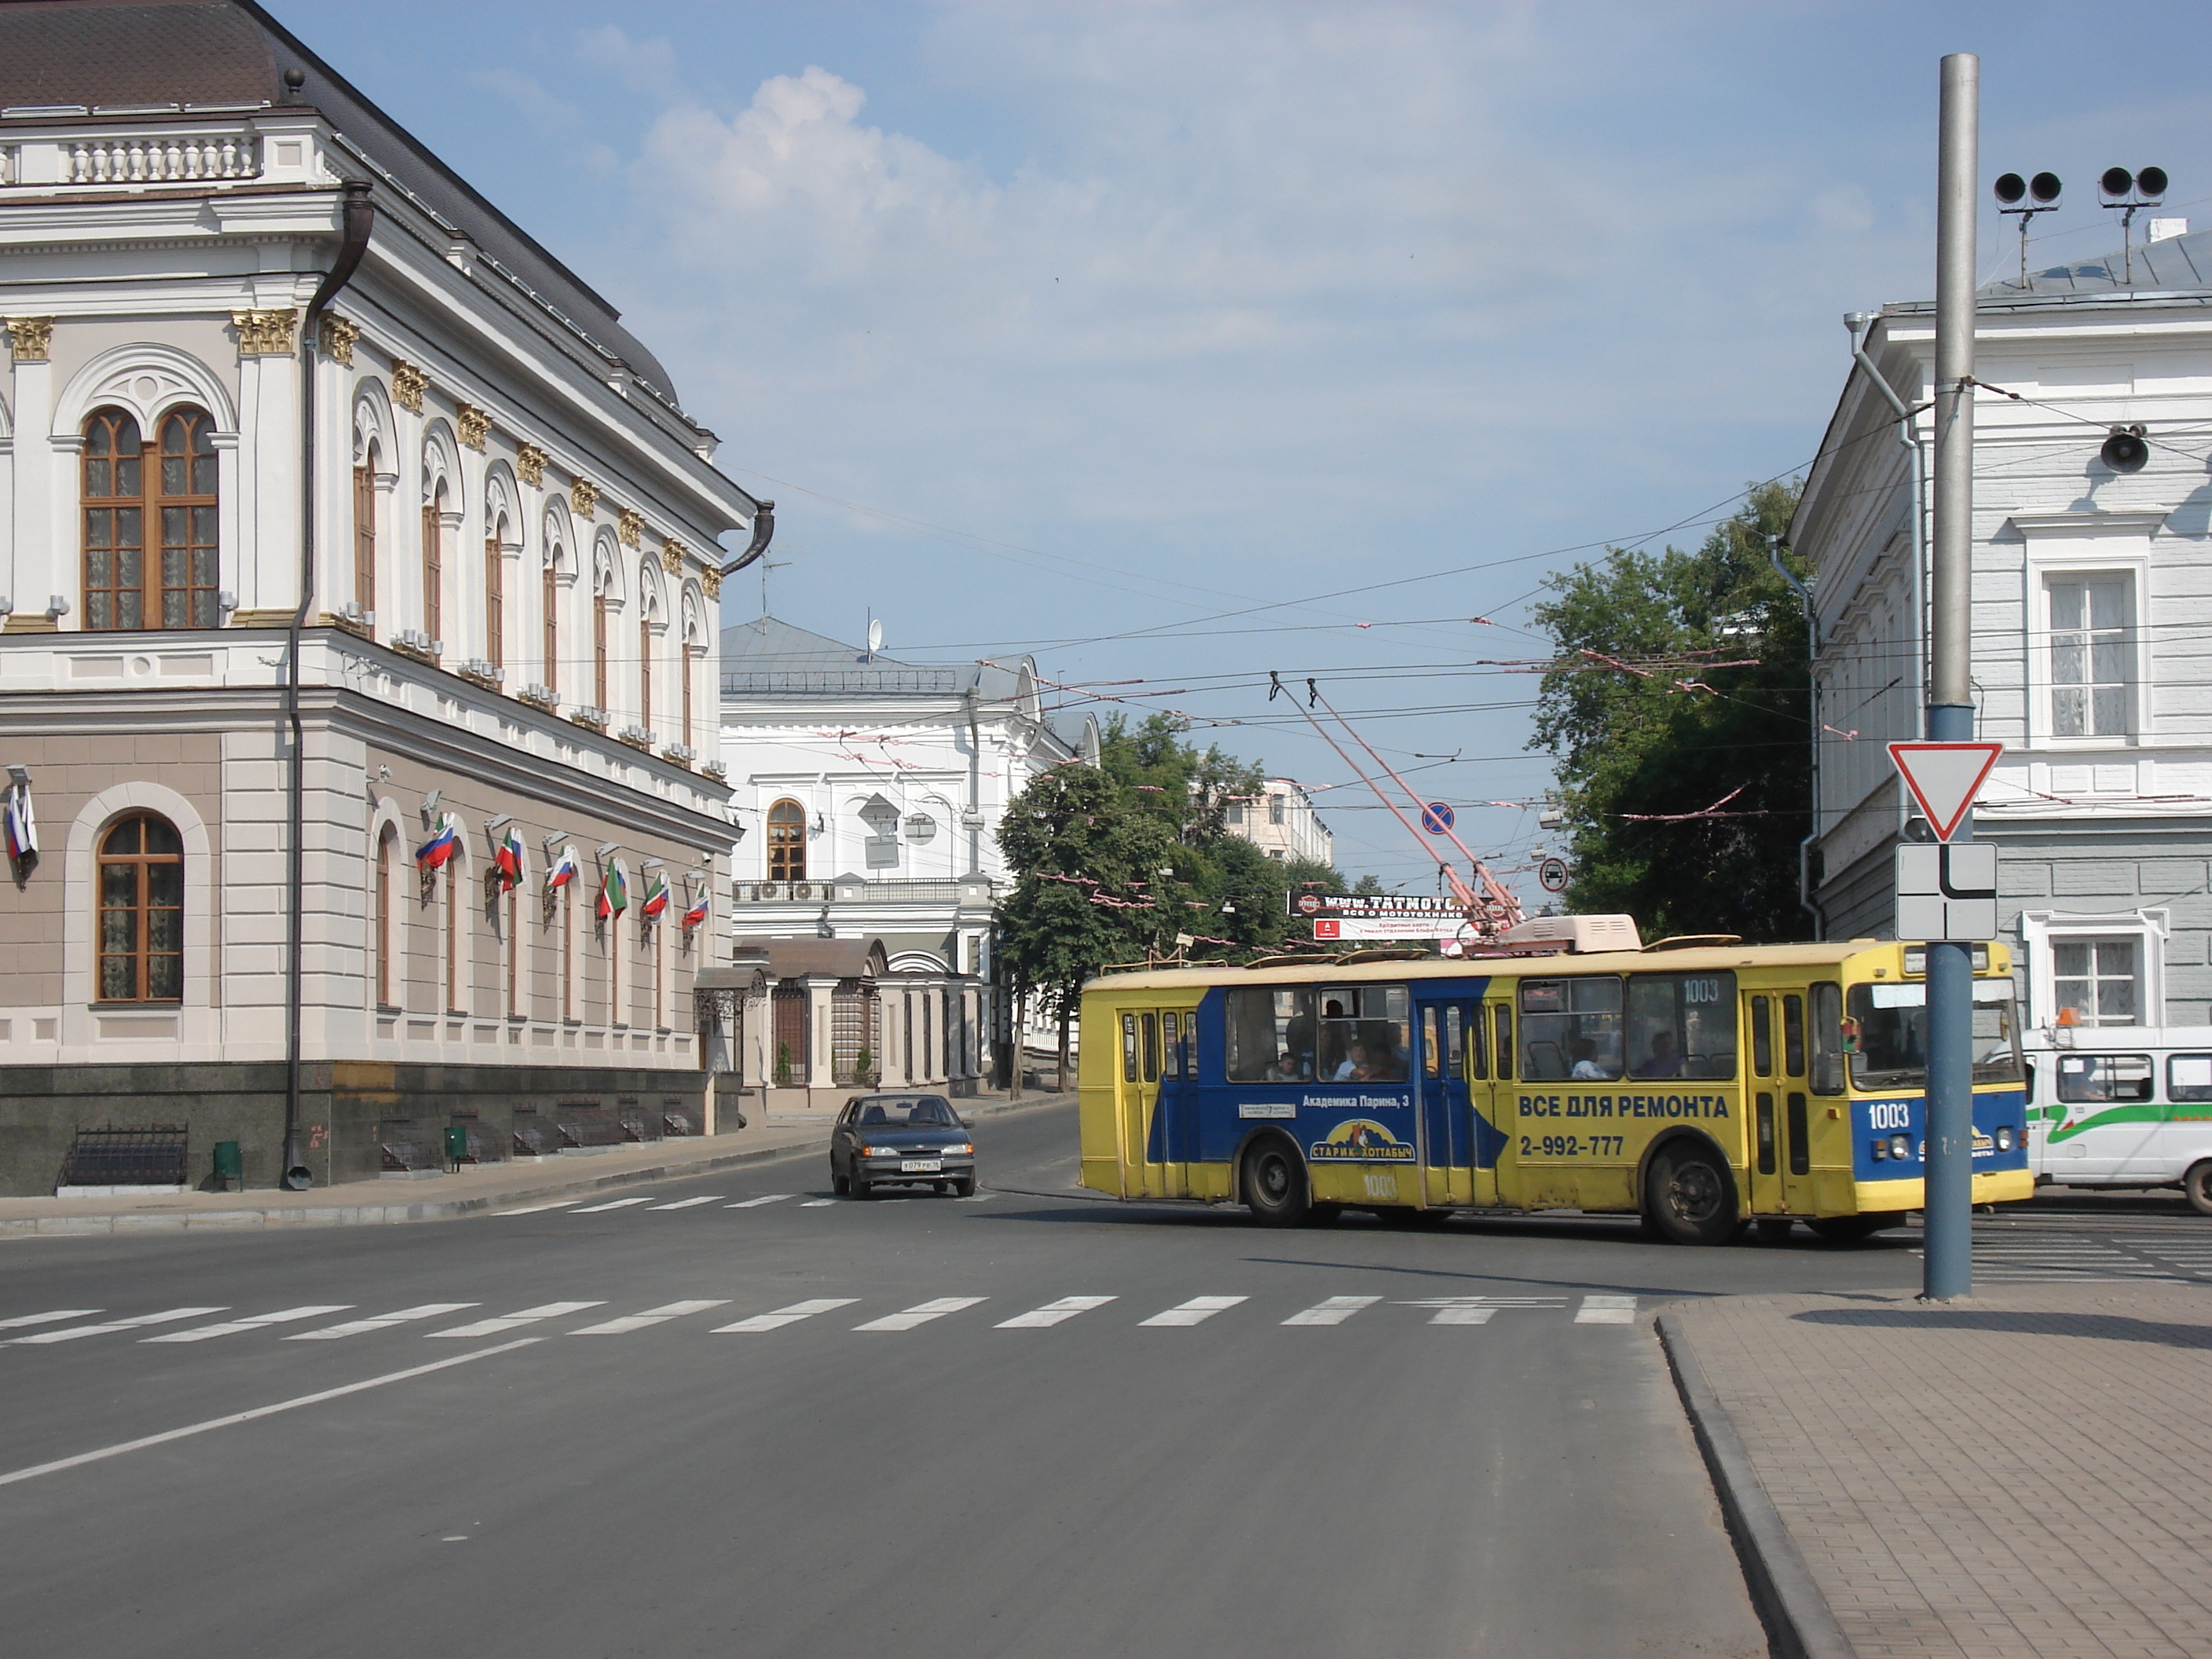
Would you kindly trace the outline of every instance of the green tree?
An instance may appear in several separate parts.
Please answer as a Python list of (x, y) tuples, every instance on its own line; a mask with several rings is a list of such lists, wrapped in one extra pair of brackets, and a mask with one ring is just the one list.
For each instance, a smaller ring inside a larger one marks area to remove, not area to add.
[(1650, 555), (1621, 548), (1554, 579), (1534, 617), (1557, 642), (1559, 665), (1541, 681), (1533, 747), (1553, 751), (1575, 872), (1566, 897), (1577, 910), (1632, 914), (1647, 935), (1725, 931), (1759, 942), (1805, 937), (1811, 924), (1797, 899), (1797, 846), (1808, 828), (1808, 641), (1800, 599), (1769, 563), (1769, 544), (1786, 532), (1802, 485), (1754, 485), (1742, 510), (1717, 526), (1697, 550)]

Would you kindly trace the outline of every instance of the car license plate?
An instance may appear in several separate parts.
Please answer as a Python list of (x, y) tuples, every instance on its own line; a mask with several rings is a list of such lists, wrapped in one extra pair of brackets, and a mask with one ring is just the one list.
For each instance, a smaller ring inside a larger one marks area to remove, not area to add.
[(902, 1160), (902, 1173), (940, 1173), (943, 1166), (941, 1158), (912, 1158)]

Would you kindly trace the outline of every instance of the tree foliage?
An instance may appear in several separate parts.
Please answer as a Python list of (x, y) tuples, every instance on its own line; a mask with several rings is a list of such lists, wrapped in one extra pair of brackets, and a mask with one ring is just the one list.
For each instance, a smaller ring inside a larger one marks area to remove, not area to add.
[(1811, 922), (1797, 900), (1797, 847), (1810, 822), (1807, 635), (1801, 600), (1769, 562), (1769, 542), (1785, 534), (1801, 485), (1754, 485), (1742, 510), (1717, 526), (1694, 552), (1668, 548), (1657, 556), (1619, 548), (1556, 579), (1533, 615), (1556, 641), (1560, 665), (1542, 679), (1532, 746), (1553, 750), (1575, 872), (1566, 897), (1576, 910), (1634, 915), (1646, 935), (1725, 931), (1759, 942), (1806, 937)]

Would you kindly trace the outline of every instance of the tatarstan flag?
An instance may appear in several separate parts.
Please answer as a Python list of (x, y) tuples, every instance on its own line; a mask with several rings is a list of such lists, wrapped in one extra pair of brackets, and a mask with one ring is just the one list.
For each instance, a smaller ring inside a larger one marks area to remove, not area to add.
[(661, 873), (656, 870), (648, 875), (646, 896), (641, 906), (641, 913), (645, 917), (657, 919), (668, 907), (671, 897), (669, 888)]
[(610, 863), (606, 867), (594, 909), (599, 919), (605, 919), (625, 911), (629, 904), (626, 882), (619, 866)]

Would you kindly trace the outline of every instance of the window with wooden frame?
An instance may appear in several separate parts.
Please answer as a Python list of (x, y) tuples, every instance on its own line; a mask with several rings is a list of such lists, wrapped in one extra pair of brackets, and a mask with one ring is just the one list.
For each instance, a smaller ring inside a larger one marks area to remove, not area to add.
[(375, 976), (375, 1001), (380, 1008), (396, 1008), (395, 980), (394, 894), (397, 884), (396, 868), (399, 854), (398, 831), (388, 824), (378, 842), (375, 854), (374, 931), (373, 942)]
[(98, 996), (102, 1002), (179, 1002), (182, 1000), (184, 860), (179, 834), (169, 821), (149, 812), (120, 818), (104, 832), (99, 849)]
[(520, 1018), (524, 1013), (521, 964), (521, 936), (520, 889), (509, 888), (505, 894), (505, 933), (507, 983), (507, 1012), (510, 1018)]
[(560, 998), (561, 1017), (564, 1023), (575, 1024), (574, 902), (571, 896), (574, 886), (560, 889), (561, 935), (560, 963), (561, 992)]
[(543, 570), (541, 581), (543, 675), (545, 689), (557, 693), (559, 684), (559, 595), (556, 552), (549, 551)]
[(687, 643), (681, 648), (678, 658), (681, 675), (682, 730), (680, 741), (687, 748), (694, 748), (694, 680), (696, 671), (696, 647)]
[(376, 453), (373, 445), (367, 453), (365, 464), (353, 469), (353, 520), (355, 603), (363, 613), (373, 613), (376, 606), (376, 490), (374, 477)]
[(424, 632), (436, 650), (442, 643), (443, 513), (444, 493), (441, 487), (434, 497), (422, 507), (422, 552)]
[(605, 578), (603, 574), (595, 579), (592, 602), (594, 706), (604, 712), (609, 708), (608, 597), (605, 588)]
[(653, 729), (652, 680), (653, 650), (653, 645), (652, 627), (649, 620), (641, 615), (639, 622), (640, 726), (649, 732)]
[(445, 864), (445, 971), (446, 1009), (450, 1015), (466, 1013), (461, 973), (460, 940), (461, 935), (460, 918), (464, 906), (458, 859), (451, 859)]
[(496, 668), (503, 665), (503, 556), (500, 538), (496, 533), (486, 539), (484, 550), (485, 601), (485, 660)]
[(136, 417), (112, 407), (97, 410), (86, 421), (81, 464), (85, 625), (88, 629), (204, 629), (221, 625), (218, 580), (218, 471), (211, 417), (200, 410), (181, 406), (161, 417), (154, 442), (144, 442)]
[(769, 880), (774, 881), (799, 881), (806, 879), (806, 828), (805, 810), (799, 802), (788, 799), (776, 802), (769, 811), (767, 831)]

